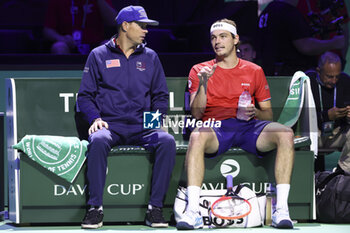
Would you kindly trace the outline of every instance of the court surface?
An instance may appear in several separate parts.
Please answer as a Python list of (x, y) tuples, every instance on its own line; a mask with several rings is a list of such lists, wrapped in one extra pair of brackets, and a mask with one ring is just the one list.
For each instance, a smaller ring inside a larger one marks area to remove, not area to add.
[[(160, 228), (156, 229), (141, 225), (112, 225), (108, 224), (99, 229), (95, 230), (85, 230), (81, 229), (79, 225), (73, 226), (18, 226), (14, 225), (7, 221), (2, 221), (4, 222), (0, 222), (0, 229), (1, 233), (12, 232), (16, 232), (29, 233), (36, 232), (47, 233), (74, 232), (74, 233), (91, 231), (120, 232), (126, 232), (130, 233), (135, 232), (147, 232), (162, 233), (177, 232), (177, 229), (174, 227), (164, 228)], [(350, 224), (330, 224), (308, 223), (297, 223), (294, 229), (290, 230), (281, 230), (266, 226), (257, 228), (248, 228), (244, 229), (240, 228), (232, 228), (210, 229), (203, 229), (192, 231), (178, 231), (181, 232), (222, 232), (241, 233), (239, 232), (258, 233), (279, 232), (283, 233), (287, 232), (304, 233), (350, 233)]]

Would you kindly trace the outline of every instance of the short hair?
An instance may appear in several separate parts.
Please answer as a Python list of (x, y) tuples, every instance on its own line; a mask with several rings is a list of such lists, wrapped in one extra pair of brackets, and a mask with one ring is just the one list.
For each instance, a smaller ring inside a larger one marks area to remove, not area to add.
[(236, 23), (232, 20), (226, 19), (228, 18), (225, 18), (218, 20), (213, 23), (222, 22), (228, 23), (236, 27), (237, 27)]
[(332, 52), (328, 51), (324, 53), (323, 53), (319, 59), (318, 61), (318, 65), (319, 69), (322, 69), (325, 64), (327, 63), (331, 63), (335, 64), (339, 62), (341, 63), (341, 61), (340, 57), (336, 54)]

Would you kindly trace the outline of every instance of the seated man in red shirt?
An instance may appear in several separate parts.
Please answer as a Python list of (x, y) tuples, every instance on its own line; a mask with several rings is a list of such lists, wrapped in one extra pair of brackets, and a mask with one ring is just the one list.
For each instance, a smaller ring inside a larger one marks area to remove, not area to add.
[[(204, 159), (205, 155), (211, 157), (221, 155), (233, 146), (240, 147), (246, 151), (264, 157), (264, 153), (277, 148), (275, 175), (277, 194), (276, 209), (272, 217), (272, 226), (279, 228), (293, 228), (293, 224), (289, 216), (288, 199), (291, 175), (294, 162), (294, 135), (291, 128), (272, 121), (272, 113), (269, 87), (262, 68), (255, 64), (237, 57), (236, 47), (239, 42), (239, 37), (237, 33), (236, 25), (232, 20), (223, 19), (214, 23), (211, 27), (211, 44), (216, 55), (215, 59), (195, 65), (190, 71), (188, 83), (189, 87), (191, 112), (196, 119), (205, 121), (215, 119), (221, 121), (221, 126), (205, 127), (198, 127), (191, 134), (186, 159), (188, 202), (185, 215), (177, 222), (176, 229), (197, 229), (203, 227), (203, 220), (199, 212), (199, 203), (200, 191), (203, 180), (205, 168)], [(241, 119), (237, 113), (240, 96), (244, 91), (248, 91), (253, 99), (244, 109), (245, 113)], [(255, 108), (255, 100), (259, 106), (259, 109)]]

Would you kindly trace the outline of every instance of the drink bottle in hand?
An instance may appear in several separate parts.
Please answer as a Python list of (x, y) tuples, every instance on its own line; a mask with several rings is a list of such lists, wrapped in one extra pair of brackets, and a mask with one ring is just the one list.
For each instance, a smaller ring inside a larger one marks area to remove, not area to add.
[(238, 104), (237, 115), (237, 119), (248, 121), (249, 118), (250, 117), (245, 114), (246, 112), (246, 107), (250, 105), (251, 103), (251, 96), (248, 90), (244, 90), (240, 96), (239, 99)]

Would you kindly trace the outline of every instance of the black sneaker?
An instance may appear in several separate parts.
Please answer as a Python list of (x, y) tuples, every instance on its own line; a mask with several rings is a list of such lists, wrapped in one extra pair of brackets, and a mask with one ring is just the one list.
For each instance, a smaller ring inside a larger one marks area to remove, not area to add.
[(146, 211), (145, 224), (148, 226), (156, 228), (164, 228), (168, 227), (168, 223), (165, 220), (162, 213), (162, 209), (161, 208), (152, 206), (152, 209), (149, 209)]
[(96, 229), (102, 227), (103, 223), (103, 211), (101, 210), (96, 209), (92, 209), (88, 211), (87, 212), (85, 216), (81, 225), (82, 228), (89, 229)]

